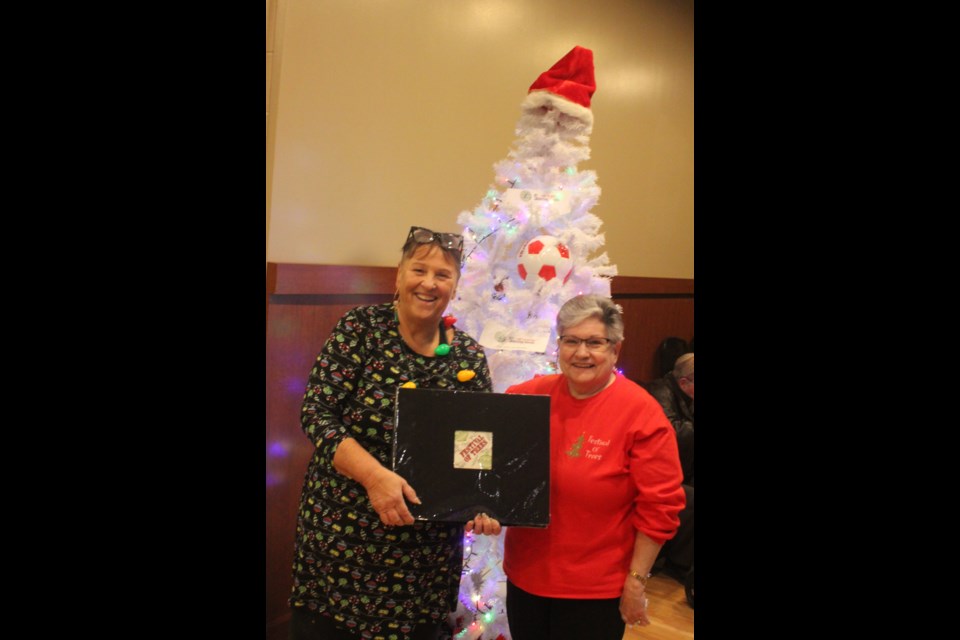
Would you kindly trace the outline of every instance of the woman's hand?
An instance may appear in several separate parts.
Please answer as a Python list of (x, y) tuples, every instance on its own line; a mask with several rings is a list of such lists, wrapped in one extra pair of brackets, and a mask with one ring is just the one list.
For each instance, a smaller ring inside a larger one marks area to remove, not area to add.
[(472, 531), (477, 534), (484, 535), (499, 535), (501, 531), (501, 526), (498, 520), (491, 517), (484, 513), (478, 513), (474, 519), (467, 522), (465, 526), (465, 531), (470, 532)]
[(394, 526), (414, 524), (414, 520), (408, 508), (404, 498), (415, 504), (422, 504), (414, 489), (398, 474), (380, 466), (368, 476), (363, 484), (367, 491), (370, 503), (384, 524)]
[(647, 605), (648, 601), (645, 592), (645, 587), (640, 581), (633, 577), (628, 575), (625, 580), (624, 588), (620, 601), (619, 609), (621, 617), (625, 624), (630, 625), (646, 626), (650, 624), (647, 614)]

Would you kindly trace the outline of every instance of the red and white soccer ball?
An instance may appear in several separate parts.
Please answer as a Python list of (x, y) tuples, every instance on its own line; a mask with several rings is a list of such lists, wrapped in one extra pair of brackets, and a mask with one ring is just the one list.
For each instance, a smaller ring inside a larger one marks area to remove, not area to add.
[(550, 281), (557, 277), (565, 283), (571, 274), (573, 265), (568, 248), (555, 237), (547, 235), (541, 235), (533, 238), (523, 245), (518, 256), (518, 272), (522, 280), (529, 286), (536, 286), (545, 281)]

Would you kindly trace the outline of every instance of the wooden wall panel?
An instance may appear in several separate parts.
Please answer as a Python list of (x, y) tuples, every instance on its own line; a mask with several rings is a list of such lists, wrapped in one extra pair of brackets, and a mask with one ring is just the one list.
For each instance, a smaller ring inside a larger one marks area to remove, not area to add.
[[(266, 634), (268, 640), (285, 640), (289, 615), (286, 603), (292, 583), (291, 572), (297, 503), (312, 446), (300, 428), (299, 413), (308, 373), (321, 347), (338, 320), (349, 309), (359, 305), (386, 302), (393, 298), (396, 271), (395, 267), (359, 267), (270, 263), (267, 270), (266, 401)], [(626, 338), (618, 365), (627, 377), (639, 381), (653, 379), (656, 347), (664, 337), (677, 336), (689, 341), (693, 334), (693, 280), (616, 277), (612, 284), (612, 296), (624, 307)]]
[(323, 344), (342, 315), (354, 306), (386, 302), (393, 298), (396, 268), (268, 264), (267, 278), (266, 395), (266, 602), (267, 640), (286, 640), (289, 611), (286, 603), (292, 584), (292, 567), (297, 503), (312, 446), (300, 428), (299, 413), (308, 374)]
[(693, 280), (626, 277), (615, 277), (612, 283), (611, 296), (624, 308), (625, 340), (617, 365), (629, 379), (639, 382), (647, 382), (657, 377), (656, 364), (656, 349), (665, 337), (680, 337), (688, 342), (694, 337), (694, 305)]

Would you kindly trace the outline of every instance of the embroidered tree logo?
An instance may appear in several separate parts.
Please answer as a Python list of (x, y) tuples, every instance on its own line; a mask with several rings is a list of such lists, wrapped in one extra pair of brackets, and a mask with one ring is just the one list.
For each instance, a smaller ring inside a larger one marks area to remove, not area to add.
[(572, 446), (570, 450), (566, 452), (568, 456), (575, 457), (580, 457), (580, 450), (583, 445), (585, 433), (582, 433), (580, 437), (577, 440)]

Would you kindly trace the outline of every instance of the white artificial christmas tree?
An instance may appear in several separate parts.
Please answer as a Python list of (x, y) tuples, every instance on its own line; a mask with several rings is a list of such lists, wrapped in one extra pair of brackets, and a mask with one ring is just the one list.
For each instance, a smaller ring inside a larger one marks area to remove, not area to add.
[[(459, 327), (477, 338), (485, 348), (496, 393), (538, 375), (557, 372), (555, 318), (561, 304), (580, 293), (610, 295), (610, 278), (617, 273), (605, 252), (597, 253), (604, 244), (600, 218), (590, 213), (600, 194), (595, 172), (576, 168), (590, 156), (589, 137), (594, 123), (589, 101), (595, 90), (592, 51), (577, 46), (531, 84), (516, 129), (516, 139), (508, 157), (494, 165), (495, 181), (475, 210), (462, 212), (457, 220), (464, 228), (464, 266), (451, 309)], [(505, 606), (505, 577), (502, 570), (503, 537), (466, 535), (465, 560), (458, 607), (450, 619), (456, 639), (509, 640)]]
[[(496, 180), (475, 210), (462, 212), (457, 219), (464, 228), (464, 269), (451, 309), (461, 328), (484, 343), (496, 392), (539, 374), (555, 372), (555, 317), (562, 303), (580, 293), (610, 294), (610, 278), (617, 273), (605, 252), (595, 255), (604, 243), (600, 219), (590, 212), (600, 195), (595, 172), (576, 168), (578, 164), (590, 157), (589, 138), (594, 123), (589, 100), (594, 91), (592, 51), (577, 46), (533, 83), (522, 105), (522, 115), (516, 127), (516, 139), (508, 157), (494, 165)], [(535, 260), (521, 250), (541, 236), (549, 237), (545, 273), (532, 273), (527, 264)], [(550, 273), (550, 258), (562, 262), (565, 256), (571, 269), (567, 275)]]

